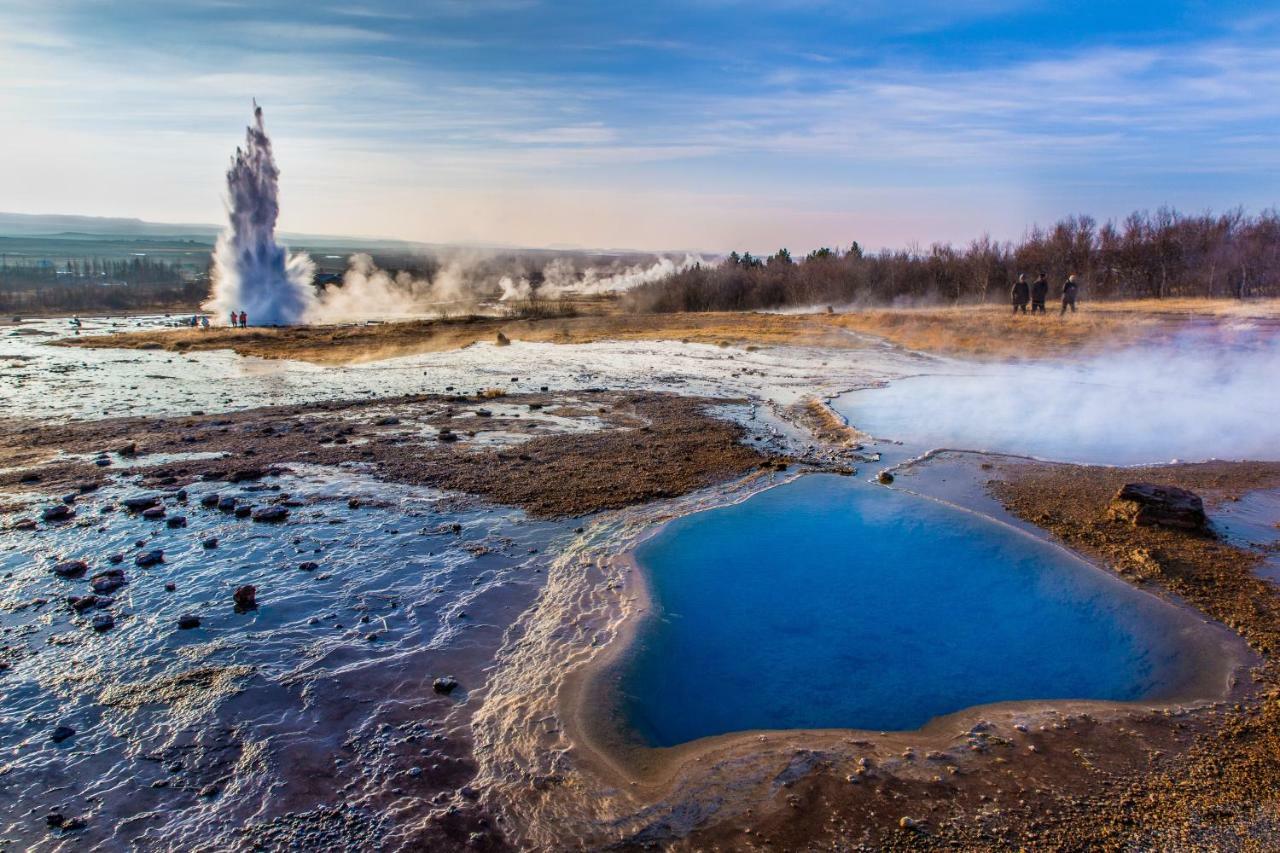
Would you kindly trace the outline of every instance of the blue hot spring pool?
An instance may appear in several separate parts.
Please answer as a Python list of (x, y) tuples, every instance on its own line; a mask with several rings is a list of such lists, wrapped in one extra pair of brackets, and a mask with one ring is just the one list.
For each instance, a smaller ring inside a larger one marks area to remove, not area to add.
[(655, 604), (617, 673), (621, 713), (634, 736), (650, 746), (670, 746), (711, 735), (747, 730), (801, 728), (916, 729), (938, 715), (997, 701), (1043, 699), (1135, 700), (1160, 696), (1177, 680), (1186, 662), (1174, 639), (1180, 612), (1024, 533), (948, 506), (836, 475), (810, 475), (733, 505), (680, 518), (641, 545), (636, 552)]

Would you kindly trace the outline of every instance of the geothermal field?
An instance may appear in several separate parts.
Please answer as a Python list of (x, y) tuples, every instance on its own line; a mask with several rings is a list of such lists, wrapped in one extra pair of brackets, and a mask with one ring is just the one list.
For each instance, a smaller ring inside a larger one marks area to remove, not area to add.
[(767, 311), (641, 309), (635, 293), (740, 261), (677, 255), (589, 261), (568, 254), (530, 263), (443, 262), (424, 272), (384, 269), (370, 252), (342, 253), (345, 274), (328, 277), (277, 237), (278, 172), (260, 108), (227, 174), (229, 224), (215, 246), (202, 308), (7, 318), (0, 325), (0, 566), (5, 582), (0, 610), (0, 838), (13, 849), (324, 850), (1273, 849), (1280, 841), (1280, 393), (1280, 301), (1254, 298), (1083, 302), (1078, 314), (1013, 316), (1004, 302), (888, 306), (795, 304)]

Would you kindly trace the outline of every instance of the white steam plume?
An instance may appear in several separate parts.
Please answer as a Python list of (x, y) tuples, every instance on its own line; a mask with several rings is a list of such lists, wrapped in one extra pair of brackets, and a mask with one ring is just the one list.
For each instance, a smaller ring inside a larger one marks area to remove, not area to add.
[(254, 124), (247, 128), (245, 147), (237, 149), (227, 176), (229, 227), (219, 236), (213, 256), (214, 265), (211, 296), (202, 307), (213, 314), (215, 322), (227, 321), (229, 311), (245, 312), (249, 322), (255, 325), (291, 325), (304, 321), (316, 302), (313, 288), (314, 264), (305, 253), (290, 254), (276, 242), (274, 233), (279, 211), (278, 192), (278, 171), (273, 158), (270, 139), (265, 132), (262, 109), (254, 102)]
[(1280, 338), (1273, 328), (1244, 324), (1210, 331), (1189, 331), (1161, 344), (1122, 349), (1078, 360), (964, 366), (962, 375), (916, 377), (890, 383), (889, 387), (846, 395), (835, 405), (853, 424), (882, 437), (901, 439), (919, 448), (942, 447), (1022, 453), (1055, 460), (1119, 465), (1214, 458), (1280, 460), (1280, 394), (1273, 389), (1280, 372)]
[(326, 323), (373, 319), (390, 319), (440, 313), (452, 306), (474, 303), (474, 296), (465, 279), (465, 268), (461, 262), (454, 260), (441, 269), (430, 279), (417, 277), (406, 271), (392, 273), (378, 267), (368, 253), (358, 253), (351, 256), (341, 285), (330, 285), (321, 290), (306, 318), (309, 322)]

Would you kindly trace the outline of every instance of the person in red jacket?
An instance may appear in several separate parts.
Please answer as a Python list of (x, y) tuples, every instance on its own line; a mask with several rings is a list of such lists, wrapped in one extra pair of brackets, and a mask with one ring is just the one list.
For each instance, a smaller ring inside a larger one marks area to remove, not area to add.
[(239, 324), (241, 328), (247, 328), (247, 316), (246, 312), (242, 310), (239, 315)]

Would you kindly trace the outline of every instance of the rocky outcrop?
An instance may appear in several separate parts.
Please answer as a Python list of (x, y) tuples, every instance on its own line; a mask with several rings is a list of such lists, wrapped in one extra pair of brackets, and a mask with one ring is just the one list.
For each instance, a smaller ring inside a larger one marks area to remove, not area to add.
[(1129, 523), (1136, 526), (1160, 526), (1196, 532), (1206, 532), (1208, 523), (1201, 498), (1193, 492), (1181, 488), (1147, 483), (1129, 483), (1122, 486), (1110, 502), (1107, 513), (1108, 519)]

